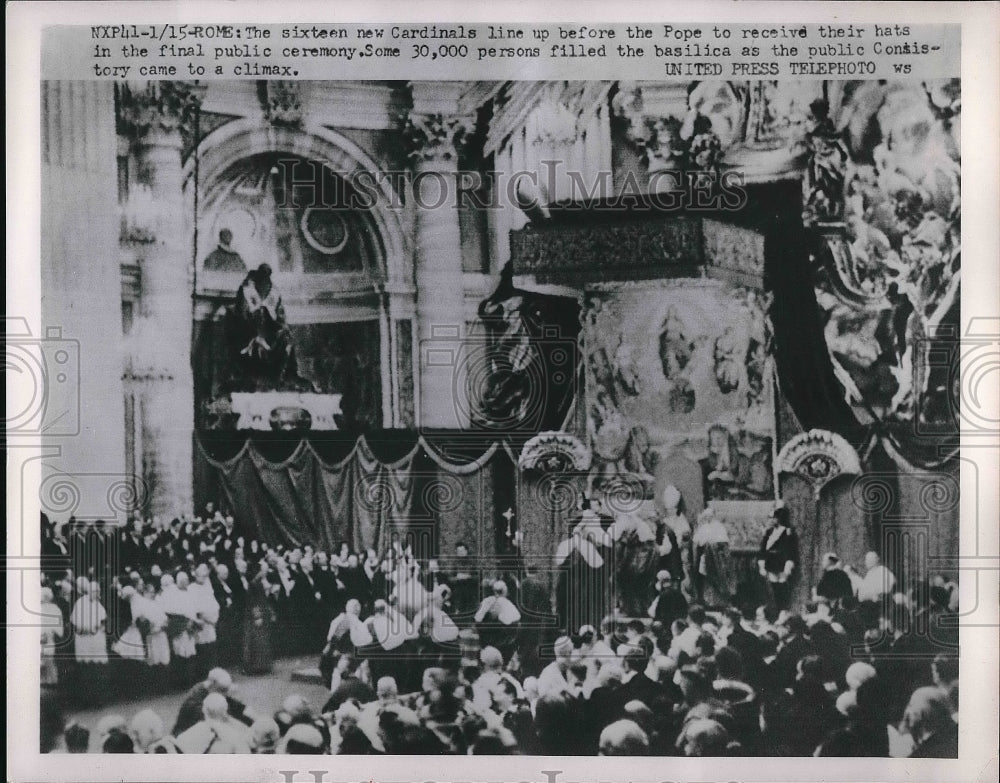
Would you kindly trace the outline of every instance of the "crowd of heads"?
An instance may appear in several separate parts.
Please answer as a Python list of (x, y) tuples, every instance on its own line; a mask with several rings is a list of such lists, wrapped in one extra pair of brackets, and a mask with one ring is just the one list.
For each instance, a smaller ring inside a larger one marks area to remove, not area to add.
[[(87, 572), (50, 571), (44, 579), (52, 601), (62, 594), (92, 601), (128, 600), (138, 594), (154, 599), (171, 589), (191, 590), (190, 582), (213, 585), (242, 577), (260, 581), (278, 619), (298, 580), (331, 573), (337, 585), (337, 605), (327, 607), (305, 653), (321, 653), (328, 664), (330, 697), (320, 706), (293, 692), (276, 711), (251, 704), (235, 718), (228, 673), (214, 668), (197, 687), (201, 720), (218, 739), (202, 748), (193, 726), (171, 732), (162, 717), (145, 708), (129, 719), (113, 714), (89, 729), (75, 723), (52, 722), (63, 750), (99, 749), (105, 752), (372, 754), (478, 754), (728, 756), (827, 756), (951, 755), (957, 752), (958, 679), (955, 584), (942, 576), (899, 585), (872, 553), (865, 566), (882, 587), (873, 589), (860, 574), (827, 579), (829, 573), (843, 570), (839, 558), (830, 554), (810, 600), (788, 610), (772, 605), (707, 607), (688, 600), (683, 611), (666, 617), (652, 606), (645, 617), (606, 616), (601, 623), (545, 635), (521, 618), (510, 624), (509, 644), (489, 643), (470, 613), (454, 612), (457, 638), (387, 657), (378, 654), (379, 639), (356, 645), (350, 632), (334, 640), (332, 629), (388, 613), (411, 620), (422, 608), (406, 606), (398, 587), (406, 578), (420, 584), (438, 613), (452, 612), (453, 583), (397, 540), (379, 552), (356, 552), (348, 543), (326, 552), (314, 546), (272, 547), (241, 533), (230, 519), (215, 513), (202, 519), (135, 522), (125, 529), (75, 531), (64, 539), (70, 550), (88, 536), (117, 537), (116, 553), (128, 552), (128, 562), (89, 561)], [(519, 582), (492, 574), (479, 581), (478, 598), (519, 602)], [(301, 616), (285, 615), (291, 625), (271, 636), (299, 636)], [(677, 583), (657, 575), (658, 602)]]

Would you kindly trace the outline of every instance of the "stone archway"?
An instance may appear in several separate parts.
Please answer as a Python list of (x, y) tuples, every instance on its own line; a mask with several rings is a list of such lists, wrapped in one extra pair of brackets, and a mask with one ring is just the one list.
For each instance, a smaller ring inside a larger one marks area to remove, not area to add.
[[(256, 118), (231, 121), (206, 136), (185, 163), (183, 184), (191, 215), (197, 214), (200, 225), (191, 225), (192, 243), (198, 245), (194, 267), (196, 296), (201, 304), (196, 310), (196, 321), (209, 321), (239, 286), (242, 273), (233, 273), (214, 283), (199, 268), (207, 250), (213, 249), (218, 226), (212, 226), (217, 213), (231, 196), (233, 172), (265, 159), (315, 164), (311, 166), (350, 184), (363, 176), (367, 205), (361, 209), (340, 213), (356, 219), (354, 224), (367, 238), (363, 264), (352, 270), (326, 275), (297, 272), (286, 276), (291, 288), (282, 288), (290, 315), (295, 309), (299, 324), (331, 325), (340, 323), (378, 320), (378, 353), (375, 360), (381, 375), (381, 420), (384, 426), (398, 426), (399, 384), (396, 374), (393, 303), (385, 292), (406, 289), (412, 285), (411, 250), (403, 230), (402, 199), (392, 188), (392, 181), (363, 149), (341, 134), (324, 127), (308, 126), (304, 128), (274, 126)], [(267, 259), (244, 259), (253, 267)], [(194, 203), (196, 175), (198, 204)]]
[(294, 128), (273, 126), (259, 119), (240, 119), (224, 125), (204, 138), (195, 153), (187, 159), (184, 169), (184, 190), (189, 193), (197, 168), (200, 189), (204, 189), (242, 159), (265, 153), (281, 153), (322, 163), (338, 174), (349, 179), (362, 174), (377, 198), (369, 212), (379, 236), (384, 253), (382, 275), (385, 283), (403, 282), (413, 276), (409, 267), (410, 249), (404, 232), (402, 210), (399, 196), (393, 192), (389, 180), (379, 165), (358, 145), (343, 135), (324, 127)]

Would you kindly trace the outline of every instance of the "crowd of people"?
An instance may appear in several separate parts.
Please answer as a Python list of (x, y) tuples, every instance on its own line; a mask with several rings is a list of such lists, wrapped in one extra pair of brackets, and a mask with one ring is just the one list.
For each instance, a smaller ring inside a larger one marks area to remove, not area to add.
[[(235, 520), (209, 505), (199, 518), (133, 520), (124, 526), (43, 522), (42, 750), (169, 753), (454, 754), (957, 757), (958, 671), (957, 586), (942, 576), (900, 584), (874, 552), (866, 555), (866, 575), (856, 574), (830, 552), (810, 600), (793, 607), (791, 589), (799, 563), (787, 510), (778, 506), (756, 560), (769, 597), (758, 605), (726, 603), (717, 591), (699, 591), (706, 551), (679, 521), (675, 503), (668, 533), (651, 536), (658, 554), (645, 612), (612, 600), (600, 620), (573, 627), (531, 568), (501, 573), (471, 557), (463, 545), (438, 560), (419, 560), (406, 540), (392, 534), (381, 551), (356, 552), (346, 541), (333, 553), (311, 546), (271, 546), (245, 534)], [(292, 692), (277, 712), (239, 702), (228, 670), (265, 675), (278, 655), (315, 655), (330, 695), (320, 706)], [(150, 691), (188, 691), (173, 725), (147, 708), (131, 718), (109, 714), (91, 729), (63, 721), (65, 707), (99, 704), (111, 694), (134, 701)], [(602, 557), (589, 533), (570, 540), (582, 558)], [(607, 533), (637, 535), (637, 520), (620, 518)], [(701, 543), (719, 543), (702, 531)]]

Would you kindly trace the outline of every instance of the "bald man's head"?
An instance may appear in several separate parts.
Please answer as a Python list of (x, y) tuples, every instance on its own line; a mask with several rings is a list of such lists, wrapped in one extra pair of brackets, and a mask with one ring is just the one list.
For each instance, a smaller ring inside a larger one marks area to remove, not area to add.
[(730, 741), (728, 731), (717, 721), (707, 718), (699, 718), (690, 721), (686, 724), (681, 734), (680, 740), (685, 756), (692, 757), (708, 757), (725, 755)]
[(947, 729), (953, 724), (952, 713), (953, 709), (946, 694), (942, 689), (931, 686), (917, 688), (912, 694), (904, 714), (904, 725), (917, 742), (925, 738)]
[(209, 691), (213, 693), (227, 694), (232, 686), (232, 678), (228, 671), (218, 667), (209, 671), (204, 684)]
[(212, 693), (205, 698), (202, 705), (203, 714), (206, 720), (221, 720), (225, 719), (228, 713), (228, 703), (225, 697), (220, 693)]
[(157, 713), (150, 709), (145, 709), (135, 715), (129, 725), (129, 733), (137, 747), (144, 752), (151, 745), (164, 737), (166, 733), (163, 721)]
[(599, 753), (603, 756), (638, 756), (647, 755), (649, 750), (649, 740), (647, 735), (634, 720), (619, 720), (605, 727), (600, 736), (599, 745)]
[(376, 686), (376, 693), (378, 700), (384, 703), (393, 702), (398, 699), (398, 686), (396, 680), (390, 676), (384, 676), (379, 679)]

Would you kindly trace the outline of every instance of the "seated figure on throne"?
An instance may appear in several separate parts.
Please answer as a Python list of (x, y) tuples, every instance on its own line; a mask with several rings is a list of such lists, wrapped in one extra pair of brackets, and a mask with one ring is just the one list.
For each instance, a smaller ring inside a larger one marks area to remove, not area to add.
[(237, 363), (246, 381), (244, 385), (258, 391), (286, 388), (311, 391), (312, 383), (298, 375), (294, 348), (281, 296), (271, 279), (272, 268), (265, 263), (247, 274), (237, 293), (235, 303), (229, 310), (230, 336)]

